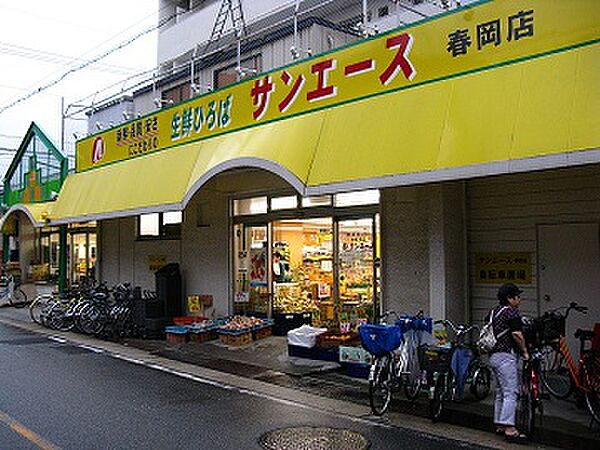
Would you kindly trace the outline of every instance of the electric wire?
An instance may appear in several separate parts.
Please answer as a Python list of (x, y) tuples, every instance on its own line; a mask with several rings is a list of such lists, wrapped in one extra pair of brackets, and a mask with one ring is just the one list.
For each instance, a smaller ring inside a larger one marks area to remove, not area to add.
[(89, 59), (66, 71), (56, 78), (51, 81), (44, 84), (0, 108), (0, 114), (22, 102), (27, 100), (32, 97), (41, 93), (58, 84), (70, 75), (86, 68), (94, 64), (112, 54), (124, 48), (144, 36), (160, 28), (165, 23), (173, 19), (177, 16), (177, 12), (165, 18), (157, 24), (149, 27), (135, 34), (129, 38), (121, 42), (117, 45), (109, 49), (90, 59)]

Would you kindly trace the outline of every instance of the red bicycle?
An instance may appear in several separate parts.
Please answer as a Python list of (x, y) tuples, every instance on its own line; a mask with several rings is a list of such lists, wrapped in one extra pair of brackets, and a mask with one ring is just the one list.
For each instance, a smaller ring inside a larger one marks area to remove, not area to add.
[(567, 398), (573, 391), (577, 391), (584, 398), (589, 411), (594, 420), (600, 424), (600, 349), (587, 346), (594, 338), (594, 331), (578, 329), (574, 335), (580, 342), (580, 348), (579, 359), (576, 363), (569, 350), (565, 337), (565, 330), (566, 320), (571, 310), (586, 314), (588, 308), (573, 302), (568, 306), (564, 315), (559, 310), (565, 307), (548, 312), (536, 321), (536, 325), (542, 357), (540, 375), (544, 386), (550, 394), (560, 399)]

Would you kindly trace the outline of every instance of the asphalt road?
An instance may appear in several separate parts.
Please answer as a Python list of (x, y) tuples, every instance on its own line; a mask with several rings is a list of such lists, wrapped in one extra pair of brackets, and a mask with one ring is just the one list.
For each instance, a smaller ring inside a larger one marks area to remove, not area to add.
[(288, 427), (328, 427), (351, 430), (365, 436), (373, 450), (478, 448), (469, 445), (365, 420), (319, 412), (318, 405), (311, 407), (215, 383), (207, 383), (114, 358), (105, 353), (100, 353), (0, 324), (0, 375), (2, 382), (0, 393), (0, 449), (191, 449), (232, 449), (241, 450), (262, 449), (258, 441), (265, 432)]

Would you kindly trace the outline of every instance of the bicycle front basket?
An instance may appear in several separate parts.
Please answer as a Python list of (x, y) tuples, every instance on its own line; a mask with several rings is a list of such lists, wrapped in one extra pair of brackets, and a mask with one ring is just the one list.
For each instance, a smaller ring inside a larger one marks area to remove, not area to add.
[(364, 324), (359, 327), (359, 332), (363, 348), (375, 356), (379, 356), (391, 352), (400, 346), (402, 338), (402, 333), (400, 328), (396, 326), (392, 326), (373, 324)]
[(558, 341), (561, 335), (565, 336), (565, 317), (555, 314), (549, 314), (547, 313), (536, 320), (536, 322), (541, 343), (546, 344)]

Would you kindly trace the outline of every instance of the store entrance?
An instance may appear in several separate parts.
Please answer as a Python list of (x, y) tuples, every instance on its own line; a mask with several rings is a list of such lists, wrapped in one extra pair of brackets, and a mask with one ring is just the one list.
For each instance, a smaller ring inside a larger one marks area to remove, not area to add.
[(79, 232), (70, 234), (69, 253), (70, 253), (69, 264), (69, 273), (71, 273), (71, 282), (74, 284), (80, 284), (87, 281), (95, 280), (96, 250), (96, 234), (92, 232)]
[(266, 223), (239, 223), (234, 225), (233, 247), (234, 255), (234, 313), (269, 317), (288, 316), (305, 316), (309, 312), (313, 326), (326, 326), (332, 329), (354, 326), (361, 321), (372, 320), (377, 313), (379, 302), (379, 225), (377, 213), (353, 217), (341, 217), (287, 218)]
[(375, 216), (365, 218), (343, 220), (337, 221), (337, 236), (339, 261), (337, 266), (339, 271), (338, 278), (338, 290), (339, 306), (338, 311), (340, 325), (353, 322), (359, 317), (372, 318), (377, 306), (377, 301), (379, 289), (375, 267), (378, 255), (378, 223)]

